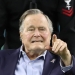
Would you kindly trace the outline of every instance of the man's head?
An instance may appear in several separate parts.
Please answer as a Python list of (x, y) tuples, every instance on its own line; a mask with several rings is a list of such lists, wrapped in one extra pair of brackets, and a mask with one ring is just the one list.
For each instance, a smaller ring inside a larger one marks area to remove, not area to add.
[(50, 44), (51, 35), (53, 31), (52, 24), (51, 20), (49, 20), (48, 16), (44, 15), (43, 12), (37, 9), (31, 9), (27, 11), (21, 16), (20, 21), (20, 28), (19, 29), (20, 33), (20, 37), (22, 41), (22, 43), (25, 47), (26, 52), (35, 52), (33, 53), (43, 52), (45, 50), (45, 46), (47, 45), (51, 45)]

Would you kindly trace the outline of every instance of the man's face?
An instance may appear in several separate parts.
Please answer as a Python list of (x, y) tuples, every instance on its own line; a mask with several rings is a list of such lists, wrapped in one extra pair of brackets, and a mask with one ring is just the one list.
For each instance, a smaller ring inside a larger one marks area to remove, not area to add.
[(36, 53), (38, 49), (38, 51), (41, 50), (45, 50), (45, 46), (49, 45), (50, 43), (51, 33), (50, 33), (48, 21), (46, 19), (44, 15), (40, 14), (36, 14), (32, 15), (28, 15), (23, 22), (24, 26), (24, 29), (22, 33), (20, 33), (20, 36), (22, 40), (23, 45), (24, 44), (26, 52), (27, 51), (36, 51)]

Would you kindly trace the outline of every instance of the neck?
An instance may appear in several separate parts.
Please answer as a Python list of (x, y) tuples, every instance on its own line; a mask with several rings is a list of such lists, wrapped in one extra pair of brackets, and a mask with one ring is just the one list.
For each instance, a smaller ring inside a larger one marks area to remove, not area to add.
[(30, 60), (32, 60), (38, 57), (40, 54), (38, 54), (26, 53)]
[(32, 60), (36, 58), (44, 52), (44, 50), (42, 50), (36, 51), (38, 50), (32, 51), (27, 51), (25, 50), (26, 53), (30, 60)]
[(44, 51), (46, 50), (42, 49), (30, 50), (28, 50), (23, 47), (23, 49), (31, 61), (32, 60), (36, 58), (43, 53), (44, 53)]

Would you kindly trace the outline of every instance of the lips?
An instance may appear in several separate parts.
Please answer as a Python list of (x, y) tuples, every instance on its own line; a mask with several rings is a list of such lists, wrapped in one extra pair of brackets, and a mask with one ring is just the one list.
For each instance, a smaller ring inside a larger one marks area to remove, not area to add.
[(39, 42), (44, 42), (40, 40), (36, 41), (37, 40), (33, 41), (32, 42), (32, 43)]

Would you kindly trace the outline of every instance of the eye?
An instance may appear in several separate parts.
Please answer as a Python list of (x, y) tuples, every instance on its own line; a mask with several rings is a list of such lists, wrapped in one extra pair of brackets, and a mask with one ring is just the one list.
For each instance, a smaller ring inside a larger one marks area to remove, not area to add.
[(42, 31), (43, 31), (47, 30), (43, 27), (41, 28), (38, 29)]
[(34, 31), (36, 29), (32, 28), (29, 28), (28, 31)]

